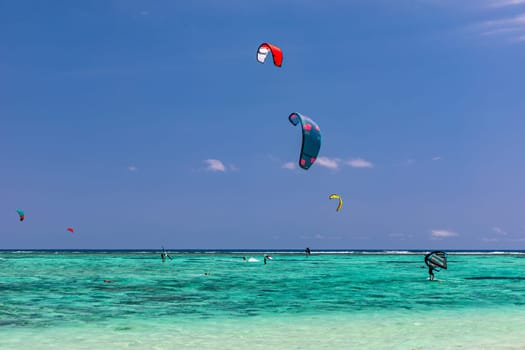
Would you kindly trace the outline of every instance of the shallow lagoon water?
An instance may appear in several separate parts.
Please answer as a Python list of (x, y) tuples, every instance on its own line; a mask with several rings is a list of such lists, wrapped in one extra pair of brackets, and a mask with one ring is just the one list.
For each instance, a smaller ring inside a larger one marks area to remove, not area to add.
[[(172, 252), (173, 260), (162, 263), (159, 255), (152, 252), (0, 252), (0, 349), (21, 349), (30, 346), (40, 349), (66, 348), (71, 349), (195, 349), (238, 348), (262, 349), (270, 346), (277, 349), (418, 349), (438, 346), (443, 349), (525, 349), (525, 254), (449, 254), (449, 270), (436, 272), (437, 281), (429, 282), (421, 253), (336, 253), (316, 254), (309, 257), (293, 252), (271, 253), (274, 259), (263, 265), (263, 252)], [(260, 261), (244, 262), (242, 256), (255, 258)]]

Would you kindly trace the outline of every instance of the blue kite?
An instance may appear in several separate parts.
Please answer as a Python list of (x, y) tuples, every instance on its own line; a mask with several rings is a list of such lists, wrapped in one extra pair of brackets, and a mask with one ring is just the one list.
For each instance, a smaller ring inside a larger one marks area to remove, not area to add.
[(300, 123), (303, 137), (299, 164), (302, 169), (307, 170), (311, 167), (317, 158), (321, 144), (321, 135), (319, 126), (310, 118), (299, 113), (293, 112), (289, 117), (289, 121), (295, 126)]

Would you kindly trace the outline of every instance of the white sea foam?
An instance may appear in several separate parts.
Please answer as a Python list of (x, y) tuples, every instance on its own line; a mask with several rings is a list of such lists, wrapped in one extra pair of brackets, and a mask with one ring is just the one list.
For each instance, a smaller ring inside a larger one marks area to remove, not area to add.
[(521, 251), (459, 251), (457, 252), (453, 252), (447, 253), (450, 255), (525, 255), (525, 252)]

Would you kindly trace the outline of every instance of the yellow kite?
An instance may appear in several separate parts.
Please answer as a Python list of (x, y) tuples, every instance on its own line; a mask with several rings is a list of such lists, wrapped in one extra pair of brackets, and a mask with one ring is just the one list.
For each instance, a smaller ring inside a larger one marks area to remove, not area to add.
[(328, 197), (331, 199), (338, 199), (339, 201), (336, 211), (339, 212), (341, 210), (343, 203), (342, 199), (339, 195), (335, 194), (332, 194)]

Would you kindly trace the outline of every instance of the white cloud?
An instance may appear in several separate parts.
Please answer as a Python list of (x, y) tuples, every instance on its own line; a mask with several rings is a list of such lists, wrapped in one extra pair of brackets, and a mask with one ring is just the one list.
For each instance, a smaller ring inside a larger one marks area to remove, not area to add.
[(497, 242), (500, 240), (496, 238), (489, 238), (485, 237), (481, 239), (483, 240), (481, 241), (486, 242)]
[(432, 230), (431, 233), (432, 237), (438, 238), (442, 238), (458, 236), (459, 235), (455, 232), (447, 230)]
[(525, 37), (525, 13), (521, 13), (516, 16), (487, 21), (480, 23), (474, 27), (480, 34), (486, 37), (490, 37), (509, 40), (513, 42), (522, 41)]
[(355, 168), (373, 168), (373, 164), (371, 162), (361, 158), (357, 158), (347, 161), (348, 166), (349, 165)]
[(433, 161), (437, 161), (442, 159), (441, 158), (440, 156), (436, 156), (432, 158)]
[(424, 0), (429, 1), (438, 6), (446, 6), (447, 8), (480, 12), (485, 18), (495, 18), (491, 20), (474, 23), (465, 27), (468, 32), (477, 36), (483, 36), (486, 40), (490, 39), (510, 43), (525, 42), (525, 0)]
[(285, 169), (292, 170), (294, 170), (296, 168), (296, 164), (293, 162), (286, 162), (288, 163), (284, 163), (281, 167)]
[(490, 36), (494, 36), (506, 34), (512, 34), (520, 31), (520, 28), (498, 28), (500, 29), (486, 30), (482, 32), (481, 31), (481, 35), (489, 37)]
[(304, 235), (298, 236), (302, 239), (307, 240), (339, 240), (343, 238), (339, 235), (324, 235), (319, 233), (312, 236), (308, 235)]
[(489, 5), (489, 6), (494, 7), (503, 7), (519, 5), (525, 4), (525, 0), (492, 0)]
[(500, 235), (507, 235), (507, 232), (506, 232), (499, 227), (493, 227), (492, 230), (496, 233)]
[(339, 165), (340, 160), (336, 158), (320, 157), (316, 159), (316, 161), (318, 165), (332, 169), (336, 169), (340, 166)]
[(131, 172), (134, 172), (138, 170), (139, 169), (135, 166), (133, 165), (129, 165), (131, 166), (128, 166), (128, 170)]
[(207, 170), (217, 172), (217, 171), (224, 172), (226, 171), (226, 168), (222, 161), (215, 159), (208, 159), (203, 161), (207, 164)]
[(460, 8), (472, 10), (483, 10), (494, 11), (494, 8), (500, 8), (523, 5), (525, 4), (525, 0), (463, 0), (459, 1), (455, 0), (424, 0), (429, 1), (434, 3), (435, 5), (446, 6), (450, 8)]
[(525, 13), (513, 17), (509, 17), (501, 19), (488, 21), (483, 22), (482, 25), (486, 27), (500, 28), (504, 28), (508, 29), (515, 28), (514, 26), (521, 26), (525, 24)]

